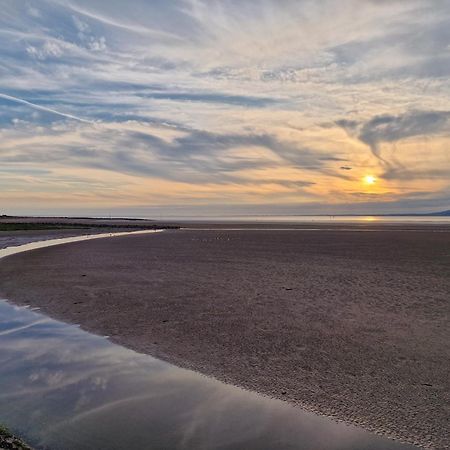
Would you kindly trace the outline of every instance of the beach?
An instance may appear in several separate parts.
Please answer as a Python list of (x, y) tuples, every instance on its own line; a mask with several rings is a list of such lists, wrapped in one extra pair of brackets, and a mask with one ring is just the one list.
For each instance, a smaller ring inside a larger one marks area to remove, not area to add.
[(154, 221), (142, 219), (77, 218), (57, 217), (28, 217), (0, 216), (0, 249), (13, 246), (18, 246), (33, 242), (94, 234), (124, 232), (136, 231), (150, 229), (161, 229), (174, 226), (169, 224), (159, 223), (157, 226)]
[(316, 224), (279, 229), (269, 226), (195, 224), (186, 229), (148, 235), (118, 237), (58, 246), (11, 256), (0, 261), (0, 296), (19, 304), (37, 307), (50, 316), (67, 322), (80, 324), (82, 328), (133, 349), (242, 387), (300, 405), (304, 408), (409, 442), (436, 449), (448, 448), (449, 387), (448, 374), (449, 351), (450, 229), (444, 225), (411, 226), (370, 224), (333, 226)]

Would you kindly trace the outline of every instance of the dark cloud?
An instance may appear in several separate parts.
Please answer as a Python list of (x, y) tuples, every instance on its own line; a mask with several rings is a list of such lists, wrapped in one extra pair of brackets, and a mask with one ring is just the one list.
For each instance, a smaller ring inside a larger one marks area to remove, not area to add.
[(385, 162), (380, 154), (379, 148), (379, 144), (383, 142), (395, 142), (409, 137), (434, 135), (442, 133), (448, 134), (450, 130), (449, 126), (450, 122), (450, 111), (413, 111), (400, 115), (384, 115), (376, 116), (366, 122), (359, 122), (351, 120), (339, 120), (335, 123), (344, 129), (351, 135), (357, 138), (368, 145), (376, 157)]
[[(352, 132), (357, 129), (360, 124), (360, 122), (353, 120), (341, 119), (336, 121), (336, 124), (345, 129), (348, 131), (352, 131)], [(327, 127), (329, 127), (328, 124), (323, 125)]]
[(406, 138), (416, 136), (437, 134), (443, 131), (449, 131), (448, 126), (450, 115), (450, 111), (415, 111), (404, 115), (396, 116), (384, 115), (375, 117), (363, 125), (360, 132), (360, 139), (372, 147), (374, 147), (380, 142), (394, 142)]
[[(82, 139), (93, 144), (87, 145), (77, 145), (70, 143), (52, 145), (50, 135), (48, 144), (35, 145), (31, 153), (27, 147), (16, 147), (8, 152), (3, 152), (0, 161), (4, 163), (27, 163), (52, 164), (103, 169), (139, 176), (152, 176), (168, 180), (198, 184), (203, 183), (252, 185), (270, 183), (281, 185), (294, 189), (299, 189), (315, 184), (310, 181), (300, 180), (285, 180), (278, 178), (255, 180), (240, 173), (249, 170), (289, 166), (311, 171), (328, 173), (326, 162), (330, 160), (334, 161), (334, 157), (267, 134), (219, 134), (196, 130), (182, 130), (183, 134), (169, 141), (154, 134), (129, 130), (114, 131), (108, 128), (103, 131), (88, 129), (81, 131)], [(279, 158), (269, 158), (264, 154), (250, 154), (244, 150), (239, 155), (239, 148), (260, 147), (270, 151)]]
[[(126, 145), (127, 150), (122, 150), (115, 154), (120, 157), (122, 167), (128, 167), (135, 172), (158, 174), (162, 176), (163, 165), (165, 166), (164, 175), (172, 179), (180, 179), (188, 177), (197, 182), (212, 180), (222, 183), (233, 181), (233, 172), (245, 170), (276, 166), (280, 164), (265, 157), (252, 157), (235, 155), (231, 158), (226, 155), (227, 150), (245, 147), (262, 147), (270, 150), (280, 158), (284, 164), (288, 164), (292, 167), (318, 171), (325, 169), (323, 157), (314, 150), (299, 146), (290, 142), (282, 141), (272, 135), (258, 134), (218, 134), (198, 130), (194, 130), (169, 142), (152, 135), (140, 132), (130, 132), (127, 137), (133, 142)], [(155, 155), (160, 166), (155, 173), (155, 164), (143, 164), (141, 160), (149, 152)], [(129, 148), (136, 148), (134, 152)]]
[(383, 175), (383, 179), (390, 180), (394, 179), (397, 180), (402, 180), (406, 181), (411, 180), (422, 180), (427, 181), (433, 179), (440, 179), (440, 180), (449, 178), (449, 172), (447, 168), (437, 168), (419, 169), (399, 167), (388, 167)]
[(166, 92), (154, 92), (152, 93), (147, 93), (139, 94), (141, 97), (164, 100), (169, 100), (183, 102), (217, 103), (227, 104), (245, 107), (263, 107), (275, 104), (276, 100), (271, 98), (263, 97), (224, 94), (220, 93), (200, 93)]
[(323, 156), (319, 158), (322, 161), (327, 161), (342, 162), (346, 161), (346, 159), (333, 156)]

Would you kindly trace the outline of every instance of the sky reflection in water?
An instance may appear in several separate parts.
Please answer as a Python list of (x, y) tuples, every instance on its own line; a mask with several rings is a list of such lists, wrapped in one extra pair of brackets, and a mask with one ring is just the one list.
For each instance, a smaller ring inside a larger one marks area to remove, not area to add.
[(80, 449), (245, 449), (386, 450), (414, 448), (392, 442), (357, 429), (316, 416), (279, 401), (275, 401), (219, 382), (110, 343), (107, 339), (89, 334), (77, 327), (57, 322), (29, 309), (16, 307), (0, 300), (0, 421), (25, 437), (31, 444), (42, 448), (75, 450)]

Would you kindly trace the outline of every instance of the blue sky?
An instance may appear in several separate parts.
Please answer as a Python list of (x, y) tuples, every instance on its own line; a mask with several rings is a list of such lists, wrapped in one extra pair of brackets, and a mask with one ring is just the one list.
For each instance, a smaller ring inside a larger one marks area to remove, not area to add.
[[(450, 3), (446, 0), (298, 0), (148, 1), (90, 0), (0, 0), (0, 166), (1, 210), (11, 214), (105, 214), (144, 214), (154, 211), (215, 212), (309, 213), (427, 211), (450, 208)], [(376, 182), (368, 183), (367, 176), (372, 176)]]

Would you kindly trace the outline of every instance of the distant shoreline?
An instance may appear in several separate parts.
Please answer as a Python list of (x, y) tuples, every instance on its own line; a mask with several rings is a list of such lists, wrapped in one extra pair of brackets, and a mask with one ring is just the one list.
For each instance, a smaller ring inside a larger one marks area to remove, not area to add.
[(195, 214), (189, 215), (167, 215), (162, 219), (139, 217), (134, 217), (77, 216), (44, 216), (34, 215), (26, 216), (4, 214), (0, 216), (0, 223), (17, 220), (20, 222), (24, 221), (33, 222), (41, 221), (46, 223), (50, 221), (59, 221), (63, 223), (70, 221), (75, 223), (84, 222), (100, 222), (112, 225), (126, 223), (130, 225), (130, 222), (145, 222), (145, 226), (150, 224), (148, 223), (163, 222), (190, 220), (195, 217), (199, 220), (210, 220), (214, 221), (217, 218), (224, 218), (229, 217), (231, 221), (234, 218), (252, 218), (265, 217), (269, 219), (278, 217), (309, 218), (313, 217), (330, 218), (337, 217), (335, 218), (355, 217), (359, 218), (368, 217), (380, 218), (389, 217), (399, 217), (403, 218), (412, 217), (421, 217), (425, 218), (430, 217), (450, 217), (450, 209), (448, 210), (425, 213), (379, 213), (375, 214), (371, 213), (364, 214), (360, 213), (332, 214), (292, 214), (230, 214), (226, 215), (222, 214), (210, 215)]

